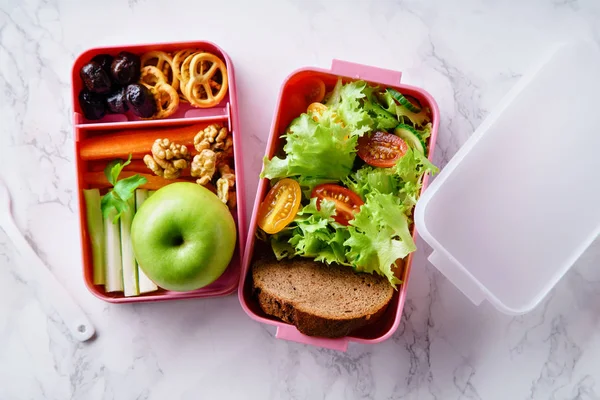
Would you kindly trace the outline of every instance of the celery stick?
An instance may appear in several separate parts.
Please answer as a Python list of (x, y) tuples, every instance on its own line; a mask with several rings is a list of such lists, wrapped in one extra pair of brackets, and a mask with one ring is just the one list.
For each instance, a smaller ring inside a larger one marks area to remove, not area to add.
[(83, 189), (86, 206), (86, 210), (87, 230), (90, 238), (90, 242), (92, 250), (93, 274), (93, 283), (96, 285), (104, 285), (105, 281), (105, 268), (104, 245), (104, 229), (100, 204), (101, 204), (101, 197), (98, 189)]
[(120, 222), (118, 221), (115, 223), (112, 222), (118, 212), (114, 209), (109, 210), (108, 218), (104, 219), (105, 240), (106, 248), (106, 279), (105, 288), (106, 292), (123, 291), (122, 269), (120, 231)]
[[(137, 268), (138, 274), (139, 290), (140, 294), (151, 292), (158, 290), (157, 285), (153, 282), (152, 282), (138, 265)], [(146, 189), (136, 189), (135, 194), (136, 211), (140, 208), (142, 204), (150, 195), (149, 191)]]
[(138, 278), (138, 270), (132, 246), (131, 237), (131, 226), (135, 210), (135, 198), (132, 196), (128, 201), (128, 210), (123, 212), (120, 219), (120, 232), (122, 261), (122, 266), (124, 293), (125, 296), (135, 296), (139, 295)]

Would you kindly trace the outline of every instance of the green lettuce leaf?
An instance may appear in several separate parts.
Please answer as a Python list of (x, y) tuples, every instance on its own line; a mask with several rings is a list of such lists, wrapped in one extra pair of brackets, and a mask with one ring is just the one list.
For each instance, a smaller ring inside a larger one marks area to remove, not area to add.
[(323, 199), (318, 210), (316, 206), (317, 198), (312, 198), (310, 202), (300, 210), (292, 223), (283, 231), (271, 236), (271, 246), (278, 260), (295, 256), (309, 257), (327, 263), (336, 263), (344, 265), (350, 265), (345, 257), (346, 249), (343, 243), (350, 237), (347, 229), (333, 220), (335, 213), (335, 203)]
[(398, 193), (402, 187), (402, 183), (400, 177), (395, 174), (395, 170), (392, 168), (375, 168), (367, 165), (358, 170), (343, 181), (346, 186), (365, 200), (367, 193), (377, 192), (383, 194)]
[(344, 122), (352, 131), (354, 135), (361, 135), (366, 132), (371, 131), (371, 126), (373, 125), (373, 121), (368, 112), (362, 105), (363, 103), (362, 99), (366, 97), (365, 90), (367, 87), (367, 83), (363, 81), (355, 81), (342, 86), (340, 94), (341, 99), (339, 105), (333, 109), (341, 118)]
[(405, 182), (411, 182), (416, 183), (420, 182), (423, 175), (427, 172), (435, 174), (440, 170), (435, 166), (421, 152), (408, 148), (407, 153), (398, 160), (394, 168), (397, 175)]
[(332, 110), (326, 110), (317, 123), (307, 114), (303, 114), (292, 121), (285, 136), (286, 142), (284, 146), (285, 160), (275, 157), (271, 160), (264, 159), (264, 166), (261, 176), (271, 179), (285, 177), (316, 178), (337, 181), (347, 176), (351, 171), (356, 155), (356, 146), (360, 131), (353, 131), (348, 127), (336, 122)]
[(368, 112), (372, 119), (373, 123), (372, 130), (382, 130), (387, 131), (395, 128), (398, 124), (398, 120), (395, 114), (393, 114), (385, 110), (379, 103), (375, 95), (375, 94), (380, 88), (367, 85), (363, 91), (365, 95), (362, 101), (362, 107)]
[(371, 272), (376, 272), (386, 277), (392, 286), (396, 286), (400, 281), (394, 274), (393, 265), (397, 259), (401, 259), (417, 249), (410, 234), (408, 218), (405, 213), (404, 206), (400, 203), (398, 198), (392, 194), (375, 193), (367, 196), (366, 202), (350, 223), (349, 232), (351, 237), (343, 244), (349, 247), (347, 257), (351, 264), (356, 266), (358, 271)]
[(400, 158), (395, 166), (391, 168), (374, 168), (369, 166), (365, 166), (349, 176), (348, 178), (343, 181), (345, 185), (360, 196), (364, 201), (369, 193), (392, 194), (396, 196), (405, 208), (407, 216), (411, 214), (413, 208), (416, 204), (422, 185), (422, 178), (424, 174), (428, 172), (434, 174), (438, 172), (438, 168), (433, 165), (422, 153), (409, 148), (404, 156)]

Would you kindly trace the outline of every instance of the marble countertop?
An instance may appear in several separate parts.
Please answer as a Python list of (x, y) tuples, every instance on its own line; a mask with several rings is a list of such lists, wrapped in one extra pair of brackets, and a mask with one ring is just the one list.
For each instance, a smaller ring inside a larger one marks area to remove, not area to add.
[(596, 0), (466, 1), (264, 1), (54, 0), (0, 0), (0, 176), (11, 189), (17, 223), (48, 265), (86, 311), (98, 330), (97, 339), (81, 344), (70, 339), (62, 322), (45, 311), (10, 240), (0, 229), (0, 400), (50, 399), (360, 399), (561, 399), (584, 400), (600, 399), (600, 262), (600, 240), (595, 243), (536, 310), (519, 318), (502, 315), (486, 302), (477, 308), (425, 260), (430, 251), (422, 241), (415, 259), (402, 323), (393, 338), (376, 346), (353, 345), (344, 353), (274, 339), (273, 330), (246, 317), (235, 295), (221, 298), (138, 305), (111, 305), (94, 298), (83, 285), (78, 244), (76, 191), (69, 81), (72, 62), (86, 48), (102, 45), (161, 41), (210, 40), (225, 48), (235, 64), (245, 159), (247, 206), (250, 210), (279, 85), (288, 73), (306, 65), (326, 67), (335, 58), (404, 71), (403, 82), (424, 87), (437, 99), (442, 113), (436, 162), (443, 166), (533, 61), (558, 40), (589, 37), (600, 44), (600, 4)]

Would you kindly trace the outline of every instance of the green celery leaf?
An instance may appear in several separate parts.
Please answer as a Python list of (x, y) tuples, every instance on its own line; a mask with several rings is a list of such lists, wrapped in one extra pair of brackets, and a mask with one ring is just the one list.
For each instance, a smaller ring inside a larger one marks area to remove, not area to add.
[(128, 160), (124, 162), (121, 160), (114, 160), (109, 163), (104, 170), (105, 175), (113, 187), (106, 195), (102, 197), (101, 204), (102, 215), (106, 218), (113, 209), (117, 211), (112, 223), (116, 223), (123, 213), (129, 209), (128, 201), (135, 195), (135, 189), (144, 184), (147, 183), (147, 179), (137, 174), (118, 181), (118, 177), (125, 166), (131, 163), (132, 154), (130, 154)]
[(120, 159), (114, 160), (108, 163), (104, 170), (104, 173), (110, 183), (114, 186), (116, 184), (119, 175), (124, 167), (130, 164), (132, 158), (132, 154), (130, 154), (128, 160), (124, 162)]
[(128, 200), (133, 197), (137, 188), (143, 184), (147, 183), (147, 179), (138, 174), (125, 178), (118, 181), (114, 186), (114, 190), (117, 194), (119, 198), (126, 202)]
[(127, 210), (128, 206), (127, 202), (125, 202), (118, 198), (114, 191), (111, 191), (102, 197), (101, 202), (101, 206), (102, 214), (105, 219), (108, 218), (112, 210), (116, 210), (116, 214), (113, 218), (113, 224), (116, 224), (123, 212)]

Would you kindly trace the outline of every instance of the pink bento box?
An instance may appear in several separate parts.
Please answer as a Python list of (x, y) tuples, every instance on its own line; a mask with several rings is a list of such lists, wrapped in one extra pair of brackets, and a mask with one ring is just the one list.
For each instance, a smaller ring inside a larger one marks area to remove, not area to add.
[[(218, 45), (205, 41), (144, 44), (93, 48), (81, 53), (75, 61), (72, 70), (72, 98), (76, 165), (80, 232), (84, 281), (89, 291), (102, 300), (113, 303), (145, 302), (220, 296), (231, 294), (236, 291), (240, 279), (241, 259), (244, 249), (246, 231), (243, 228), (246, 220), (240, 128), (238, 113), (236, 85), (233, 65), (228, 55)], [(194, 125), (201, 128), (212, 123), (219, 123), (229, 128), (233, 138), (235, 181), (237, 200), (237, 208), (231, 211), (236, 224), (238, 245), (231, 261), (225, 272), (213, 283), (203, 288), (187, 292), (174, 292), (161, 289), (157, 291), (133, 297), (125, 297), (122, 292), (105, 293), (102, 286), (93, 284), (92, 256), (86, 220), (85, 203), (81, 189), (99, 187), (97, 183), (90, 184), (88, 177), (92, 174), (102, 173), (102, 163), (109, 160), (83, 160), (80, 154), (82, 143), (88, 138), (119, 134), (135, 135), (150, 129), (177, 129), (181, 127)], [(125, 114), (108, 114), (99, 120), (91, 121), (85, 120), (78, 102), (78, 95), (83, 86), (79, 73), (80, 68), (97, 54), (107, 53), (114, 56), (123, 50), (140, 55), (149, 51), (157, 50), (171, 52), (186, 49), (201, 49), (215, 54), (225, 62), (228, 78), (228, 92), (224, 99), (216, 106), (203, 109), (195, 108), (186, 103), (181, 103), (175, 114), (165, 119), (143, 120), (129, 112)]]
[[(257, 209), (269, 190), (269, 179), (261, 179), (257, 191), (243, 258), (240, 284), (238, 290), (238, 295), (243, 309), (254, 320), (277, 327), (276, 337), (311, 345), (345, 351), (350, 341), (360, 343), (379, 343), (389, 338), (395, 331), (399, 324), (406, 295), (412, 260), (412, 253), (404, 263), (400, 277), (403, 283), (395, 294), (384, 316), (376, 323), (358, 330), (351, 336), (335, 339), (312, 337), (302, 334), (292, 325), (267, 315), (262, 311), (252, 293), (252, 280), (249, 272), (253, 258), (256, 239), (255, 233), (257, 228)], [(423, 89), (400, 83), (402, 73), (394, 71), (341, 61), (334, 59), (330, 70), (310, 67), (296, 70), (285, 79), (281, 87), (272, 123), (265, 154), (270, 159), (284, 145), (281, 137), (292, 119), (298, 116), (305, 109), (298, 109), (290, 99), (294, 98), (295, 89), (303, 79), (318, 77), (324, 81), (328, 91), (332, 89), (339, 76), (345, 81), (364, 80), (372, 84), (395, 89), (418, 99), (422, 105), (430, 108), (432, 117), (432, 132), (427, 144), (429, 151), (428, 158), (432, 160), (439, 124), (439, 109), (433, 97)], [(425, 189), (429, 177), (425, 176), (423, 190)], [(416, 240), (417, 234), (413, 225), (413, 236)]]

